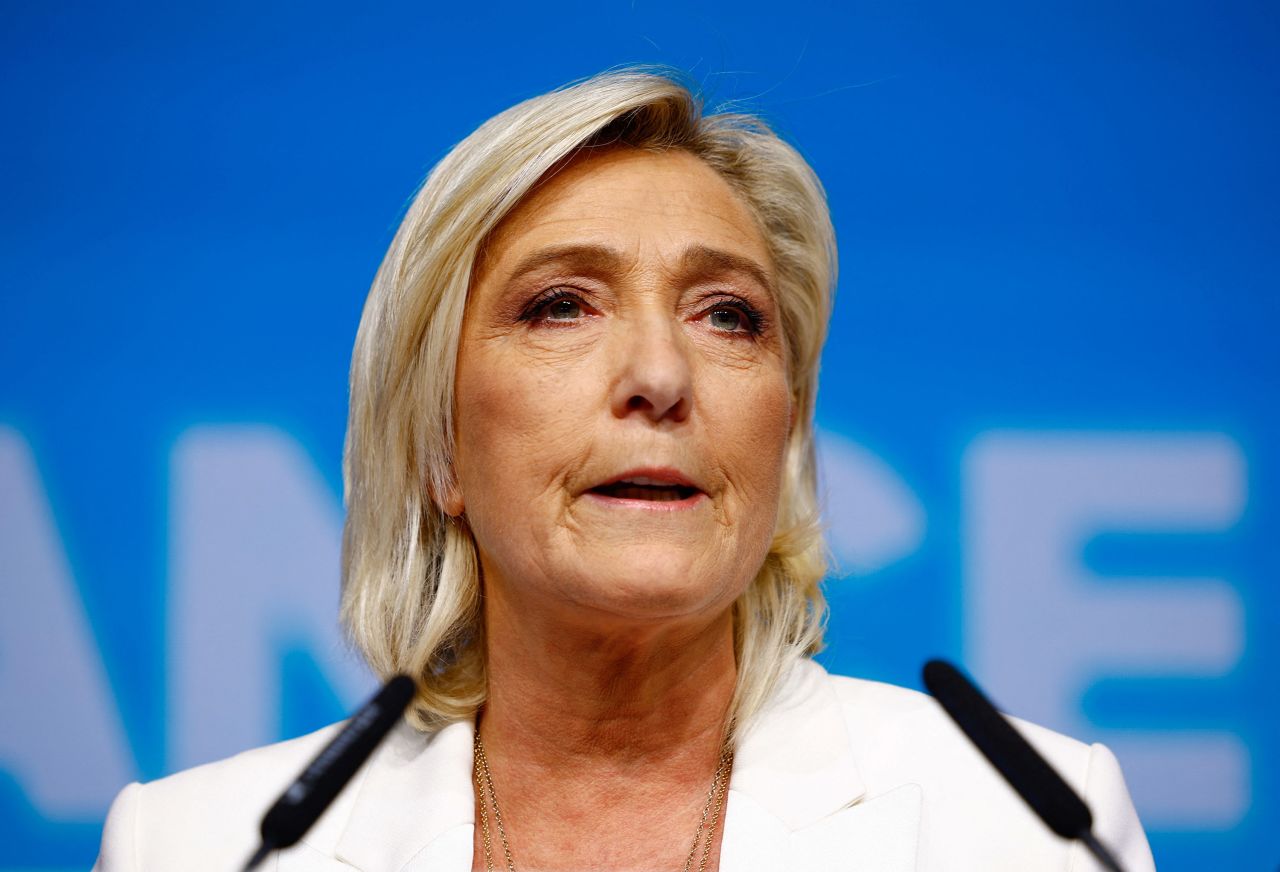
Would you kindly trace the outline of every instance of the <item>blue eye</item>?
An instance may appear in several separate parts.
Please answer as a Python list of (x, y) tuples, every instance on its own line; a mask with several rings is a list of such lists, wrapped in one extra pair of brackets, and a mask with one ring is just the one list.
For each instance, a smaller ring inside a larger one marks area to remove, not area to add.
[(730, 332), (739, 332), (751, 329), (745, 314), (737, 309), (728, 307), (718, 307), (711, 310), (708, 314), (708, 319), (711, 325), (718, 329)]
[(570, 297), (562, 297), (551, 300), (540, 307), (542, 316), (547, 320), (562, 321), (578, 319), (584, 314), (581, 303), (577, 300)]
[(765, 316), (744, 300), (738, 299), (714, 303), (706, 309), (701, 316), (711, 328), (718, 332), (746, 338), (755, 338), (763, 333), (767, 322)]

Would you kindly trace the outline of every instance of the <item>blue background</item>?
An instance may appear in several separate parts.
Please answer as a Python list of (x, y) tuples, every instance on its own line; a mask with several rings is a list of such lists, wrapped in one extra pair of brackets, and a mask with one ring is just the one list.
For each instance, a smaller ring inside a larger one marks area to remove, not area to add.
[[(987, 431), (1224, 432), (1239, 445), (1247, 467), (1247, 507), (1228, 535), (1139, 543), (1138, 551), (1170, 572), (1226, 576), (1247, 610), (1242, 653), (1233, 670), (1202, 686), (1156, 677), (1132, 685), (1156, 722), (1206, 723), (1239, 734), (1250, 748), (1252, 810), (1228, 828), (1152, 827), (1151, 838), (1161, 870), (1275, 868), (1280, 745), (1274, 671), (1280, 665), (1277, 525), (1280, 230), (1280, 15), (1271, 3), (720, 3), (695, 6), (640, 1), (572, 4), (384, 4), (362, 11), (334, 4), (7, 4), (0, 33), (0, 278), (0, 420), (29, 444), (137, 766), (134, 778), (169, 772), (165, 654), (170, 455), (175, 439), (195, 424), (270, 423), (301, 444), (338, 500), (349, 353), (365, 292), (407, 200), (428, 168), (480, 122), (516, 101), (623, 62), (663, 63), (689, 70), (713, 103), (743, 99), (800, 148), (827, 186), (841, 247), (841, 278), (819, 409), (821, 426), (874, 452), (915, 495), (928, 521), (918, 547), (873, 571), (833, 580), (829, 667), (912, 686), (927, 656), (964, 654), (962, 457), (974, 437)], [(43, 818), (0, 764), (0, 869), (82, 868), (93, 861), (104, 811), (72, 821)], [(299, 732), (342, 713), (320, 680), (283, 719), (281, 733)], [(25, 582), (0, 564), (5, 609), (23, 609)]]

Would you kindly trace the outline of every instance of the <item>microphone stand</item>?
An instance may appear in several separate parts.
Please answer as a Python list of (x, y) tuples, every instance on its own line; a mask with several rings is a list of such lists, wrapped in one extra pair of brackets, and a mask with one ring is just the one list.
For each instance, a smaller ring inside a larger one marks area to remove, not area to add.
[(265, 814), (260, 826), (261, 842), (241, 872), (253, 872), (273, 850), (290, 847), (300, 839), (336, 797), (398, 721), (417, 691), (416, 683), (407, 675), (398, 675), (391, 678), (376, 695), (352, 716), (348, 722)]
[(923, 683), (960, 729), (1050, 829), (1063, 838), (1080, 840), (1108, 872), (1125, 872), (1112, 852), (1098, 840), (1092, 830), (1092, 813), (1082, 799), (994, 706), (984, 694), (955, 667), (945, 661), (934, 659), (923, 667)]

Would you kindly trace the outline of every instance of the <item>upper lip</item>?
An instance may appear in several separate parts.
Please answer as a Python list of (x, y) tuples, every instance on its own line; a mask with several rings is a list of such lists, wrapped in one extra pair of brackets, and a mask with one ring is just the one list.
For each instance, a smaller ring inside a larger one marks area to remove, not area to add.
[(605, 487), (625, 482), (641, 485), (691, 488), (700, 492), (706, 492), (699, 484), (679, 470), (668, 467), (644, 467), (625, 471), (593, 485), (589, 490)]

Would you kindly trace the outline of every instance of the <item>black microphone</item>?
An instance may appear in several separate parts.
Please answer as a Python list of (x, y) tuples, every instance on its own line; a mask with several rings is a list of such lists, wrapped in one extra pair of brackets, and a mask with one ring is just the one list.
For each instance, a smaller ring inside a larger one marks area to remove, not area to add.
[(396, 723), (416, 693), (416, 684), (409, 676), (401, 674), (390, 679), (376, 695), (351, 717), (348, 723), (320, 753), (267, 812), (260, 825), (261, 843), (242, 871), (249, 872), (258, 866), (272, 851), (294, 845), (320, 816)]
[(1097, 840), (1092, 831), (1092, 814), (1083, 800), (995, 707), (982, 692), (951, 664), (935, 659), (925, 664), (922, 672), (924, 685), (961, 730), (1050, 829), (1063, 838), (1080, 840), (1109, 872), (1123, 872), (1122, 868), (1109, 850)]

